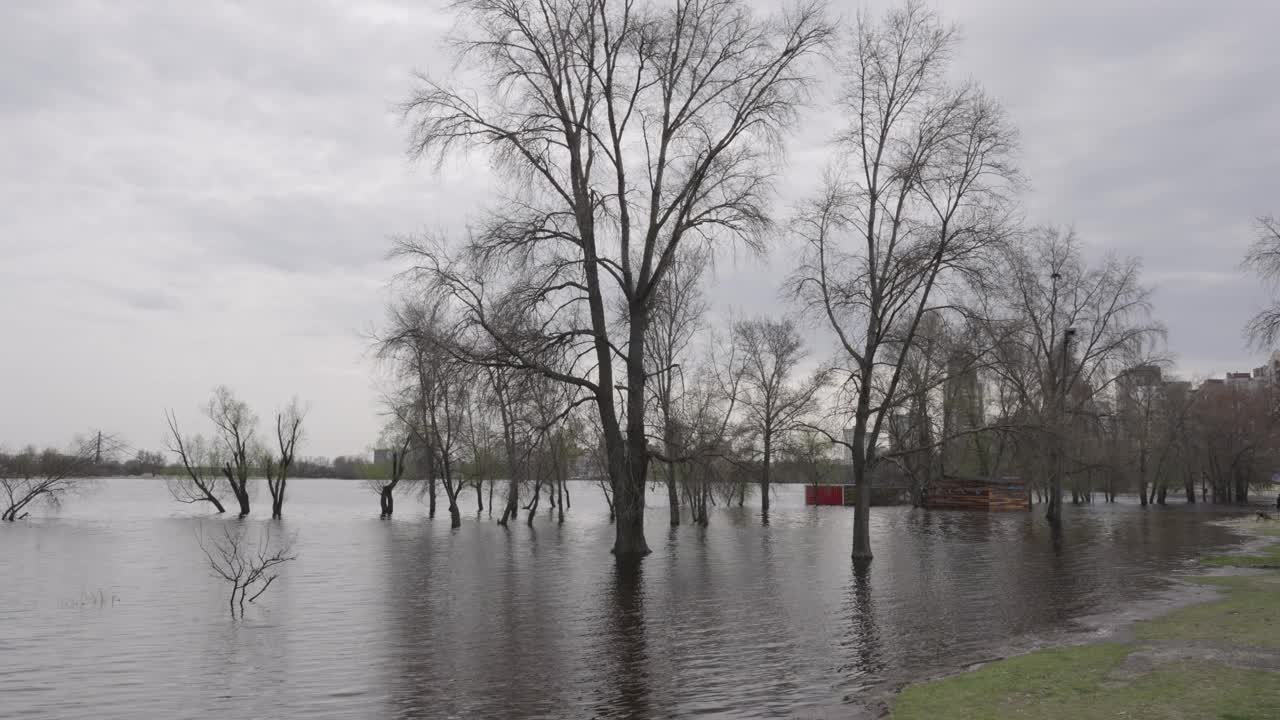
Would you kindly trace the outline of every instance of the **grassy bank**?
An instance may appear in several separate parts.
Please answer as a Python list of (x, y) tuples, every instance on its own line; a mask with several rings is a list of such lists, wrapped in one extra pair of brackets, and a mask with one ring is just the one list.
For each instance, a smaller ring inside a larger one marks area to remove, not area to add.
[(1131, 719), (1204, 718), (1231, 720), (1280, 718), (1280, 521), (1236, 521), (1236, 529), (1263, 538), (1274, 538), (1271, 543), (1250, 554), (1205, 557), (1201, 563), (1212, 568), (1247, 568), (1247, 573), (1203, 576), (1192, 580), (1220, 590), (1219, 599), (1180, 609), (1155, 619), (1138, 623), (1126, 640), (1046, 650), (989, 664), (975, 671), (908, 687), (894, 700), (891, 716), (897, 720), (962, 718), (968, 720), (987, 718), (1127, 718)]

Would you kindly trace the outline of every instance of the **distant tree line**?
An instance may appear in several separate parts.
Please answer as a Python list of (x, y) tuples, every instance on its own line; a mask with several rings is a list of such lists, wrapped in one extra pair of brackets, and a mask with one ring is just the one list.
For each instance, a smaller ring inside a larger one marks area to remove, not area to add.
[[(225, 387), (204, 408), (209, 434), (185, 435), (169, 412), (173, 497), (223, 511), (225, 498), (247, 515), (249, 478), (265, 477), (278, 517), (291, 477), (362, 477), (387, 518), (401, 496), (415, 497), (459, 526), (463, 509), (531, 523), (544, 505), (558, 523), (572, 506), (570, 477), (597, 483), (615, 523), (612, 551), (625, 559), (649, 553), (643, 522), (648, 488), (666, 492), (670, 524), (709, 522), (708, 508), (757, 498), (766, 523), (775, 482), (844, 479), (858, 485), (851, 555), (869, 560), (871, 479), (891, 473), (905, 478), (916, 503), (946, 476), (1020, 477), (1053, 525), (1063, 522), (1063, 506), (1134, 491), (1145, 505), (1180, 494), (1188, 501), (1242, 502), (1269, 481), (1279, 459), (1280, 394), (1267, 382), (1183, 382), (1163, 377), (1171, 361), (1137, 259), (1090, 255), (1074, 231), (1022, 222), (1018, 133), (997, 100), (951, 68), (959, 34), (924, 3), (914, 0), (840, 28), (815, 1), (763, 16), (746, 0), (604, 3), (570, 0), (458, 0), (457, 69), (447, 83), (422, 74), (405, 105), (411, 157), (438, 163), (464, 152), (478, 153), (498, 171), (494, 190), (464, 234), (411, 236), (396, 241), (395, 295), (375, 342), (383, 394), (385, 463), (339, 457), (329, 464), (296, 456), (304, 416), (295, 401), (260, 433), (258, 417)], [(839, 120), (820, 185), (781, 219), (770, 214), (771, 184), (821, 68), (831, 61), (838, 70), (834, 105)], [(719, 252), (731, 245), (761, 252), (772, 242), (786, 249), (773, 257), (789, 312), (745, 318), (709, 306), (704, 293)], [(1246, 264), (1266, 280), (1280, 280), (1280, 233), (1266, 218)], [(1272, 307), (1249, 327), (1261, 345), (1276, 340), (1280, 312)], [(806, 344), (806, 327), (822, 332), (821, 353)]]

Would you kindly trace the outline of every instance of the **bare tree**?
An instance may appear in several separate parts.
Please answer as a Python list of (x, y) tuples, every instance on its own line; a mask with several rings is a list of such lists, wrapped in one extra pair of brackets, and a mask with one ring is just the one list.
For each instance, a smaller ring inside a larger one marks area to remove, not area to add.
[(1273, 471), (1280, 459), (1280, 422), (1276, 408), (1280, 406), (1280, 390), (1270, 383), (1255, 385), (1218, 381), (1206, 381), (1196, 391), (1197, 398), (1192, 419), (1201, 469), (1208, 481), (1213, 503), (1248, 503), (1250, 488), (1270, 485)]
[(717, 488), (726, 494), (740, 495), (740, 486), (734, 484), (742, 473), (739, 448), (735, 447), (736, 433), (733, 423), (739, 415), (740, 388), (745, 376), (744, 364), (737, 346), (730, 337), (722, 342), (715, 333), (709, 333), (707, 343), (706, 358), (692, 374), (690, 386), (677, 397), (673, 440), (669, 451), (676, 452), (679, 462), (674, 466), (680, 475), (685, 503), (695, 524), (706, 526), (709, 521), (708, 508), (715, 502), (714, 498)]
[(508, 520), (518, 517), (520, 489), (528, 471), (528, 460), (531, 444), (522, 440), (524, 430), (521, 426), (520, 409), (523, 394), (528, 378), (509, 368), (503, 367), (493, 367), (485, 369), (498, 411), (502, 430), (503, 446), (509, 477), (507, 499), (498, 523), (506, 527)]
[(464, 486), (461, 474), (464, 428), (467, 410), (476, 378), (476, 370), (456, 356), (456, 324), (450, 320), (447, 303), (438, 297), (432, 302), (406, 301), (393, 308), (390, 328), (379, 344), (379, 357), (398, 364), (397, 376), (409, 385), (400, 395), (410, 402), (390, 401), (390, 408), (413, 437), (416, 445), (427, 460), (428, 482), (433, 483), (438, 477), (444, 488), (453, 527), (460, 527), (461, 519), (457, 500)]
[(302, 426), (305, 414), (295, 397), (285, 410), (276, 414), (276, 435), (278, 455), (273, 457), (268, 450), (263, 464), (269, 490), (272, 500), (272, 517), (281, 517), (286, 491), (289, 470), (293, 463), (297, 444), (303, 435)]
[(15, 521), (28, 516), (30, 506), (40, 503), (55, 507), (75, 488), (78, 482), (91, 475), (97, 454), (96, 439), (79, 442), (67, 453), (51, 449), (39, 452), (33, 447), (13, 455), (0, 453), (0, 521)]
[(180, 502), (190, 504), (206, 502), (212, 505), (219, 514), (226, 511), (221, 499), (222, 492), (219, 475), (221, 462), (215, 449), (201, 436), (183, 436), (173, 411), (166, 411), (166, 420), (170, 431), (167, 446), (168, 450), (177, 455), (183, 467), (184, 475), (167, 479), (167, 486), (173, 498)]
[(270, 526), (264, 526), (256, 543), (249, 539), (246, 525), (224, 523), (221, 535), (206, 538), (202, 530), (197, 529), (197, 540), (214, 575), (232, 584), (232, 589), (228, 599), (229, 609), (234, 618), (238, 610), (243, 617), (245, 601), (252, 603), (265, 592), (279, 575), (283, 564), (297, 558), (292, 552), (292, 538), (281, 541), (273, 540)]
[[(460, 41), (461, 77), (487, 79), (485, 87), (446, 86), (425, 77), (406, 109), (414, 124), (410, 145), (415, 156), (439, 156), (459, 147), (483, 148), (512, 182), (511, 193), (458, 254), (421, 242), (404, 247), (432, 287), (457, 299), (467, 309), (467, 321), (493, 345), (487, 361), (537, 372), (587, 392), (597, 407), (617, 516), (613, 551), (622, 557), (648, 554), (643, 528), (644, 496), (650, 456), (646, 434), (647, 385), (649, 369), (644, 340), (659, 290), (680, 248), (735, 237), (755, 247), (768, 220), (763, 210), (772, 156), (809, 84), (806, 63), (833, 34), (818, 4), (812, 2), (774, 19), (756, 19), (745, 0), (691, 0), (613, 3), (572, 0), (462, 0), (456, 4), (476, 33)], [(547, 354), (572, 361), (567, 367), (547, 365)]]
[(1023, 425), (1022, 439), (1033, 458), (1043, 459), (1034, 470), (1048, 478), (1046, 516), (1054, 525), (1060, 522), (1065, 476), (1088, 467), (1078, 467), (1086, 453), (1068, 451), (1074, 442), (1078, 449), (1084, 437), (1100, 428), (1099, 418), (1107, 413), (1106, 402), (1124, 373), (1135, 366), (1161, 363), (1154, 341), (1164, 337), (1163, 325), (1151, 319), (1150, 290), (1141, 283), (1139, 262), (1108, 257), (1093, 266), (1085, 261), (1080, 240), (1073, 234), (1050, 228), (1035, 231), (1022, 246), (1005, 253), (1006, 281), (994, 298), (1002, 309), (990, 311), (987, 332), (1000, 336), (992, 368), (1018, 401), (1017, 421)]
[[(1272, 216), (1265, 216), (1257, 219), (1257, 235), (1243, 262), (1243, 267), (1256, 275), (1268, 285), (1273, 291), (1280, 287), (1280, 220)], [(1269, 306), (1256, 314), (1246, 327), (1246, 334), (1256, 347), (1272, 347), (1280, 337), (1280, 299), (1273, 299)]]
[(840, 103), (851, 123), (838, 142), (843, 166), (833, 173), (820, 197), (802, 206), (794, 228), (804, 243), (803, 259), (793, 278), (793, 288), (812, 313), (831, 326), (845, 359), (850, 410), (853, 479), (858, 488), (852, 555), (869, 560), (870, 471), (875, 467), (884, 423), (899, 403), (901, 373), (923, 316), (934, 306), (947, 304), (941, 297), (949, 283), (963, 277), (986, 259), (989, 249), (1007, 236), (1012, 189), (1019, 177), (1010, 159), (1017, 140), (999, 105), (972, 83), (952, 88), (945, 80), (957, 35), (921, 2), (911, 0), (877, 22), (860, 16), (844, 72), (848, 80)]
[(206, 407), (206, 414), (214, 424), (217, 435), (217, 440), (225, 454), (221, 469), (239, 505), (241, 518), (250, 513), (249, 481), (253, 465), (253, 455), (251, 451), (255, 444), (255, 433), (258, 420), (247, 404), (237, 398), (228, 386), (218, 386)]
[[(652, 311), (652, 319), (645, 337), (647, 359), (651, 366), (652, 392), (657, 417), (655, 418), (664, 453), (670, 456), (679, 455), (676, 436), (678, 423), (676, 405), (682, 393), (689, 345), (700, 326), (707, 306), (699, 286), (708, 260), (705, 252), (695, 249), (683, 249), (677, 255), (666, 277), (661, 284)], [(669, 507), (670, 522), (673, 527), (680, 525), (680, 504), (676, 478), (676, 462), (666, 461), (664, 465)]]
[(380, 518), (391, 518), (394, 511), (394, 497), (397, 490), (405, 481), (406, 467), (411, 444), (412, 436), (407, 430), (399, 429), (399, 437), (392, 442), (390, 477), (388, 481), (376, 480), (367, 480), (369, 488), (379, 495), (380, 509)]
[(779, 447), (785, 443), (790, 433), (798, 428), (799, 421), (816, 407), (816, 394), (828, 383), (829, 371), (820, 367), (811, 377), (796, 380), (797, 367), (808, 357), (793, 321), (758, 319), (737, 322), (733, 329), (734, 341), (744, 369), (738, 392), (738, 404), (742, 411), (742, 426), (751, 437), (759, 441), (761, 468), (760, 481), (762, 517), (767, 524), (770, 505), (770, 479), (772, 463)]
[(498, 445), (497, 432), (493, 426), (493, 416), (494, 402), (491, 389), (478, 377), (465, 411), (465, 421), (463, 427), (463, 442), (470, 456), (465, 470), (476, 492), (477, 512), (481, 513), (485, 511), (484, 486), (488, 482), (489, 512), (491, 516), (494, 484), (503, 471), (503, 464), (500, 460), (502, 453)]

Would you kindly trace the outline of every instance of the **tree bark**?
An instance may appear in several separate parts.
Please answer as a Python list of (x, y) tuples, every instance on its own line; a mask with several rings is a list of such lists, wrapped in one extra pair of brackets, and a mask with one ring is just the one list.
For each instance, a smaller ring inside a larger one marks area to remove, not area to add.
[[(678, 527), (680, 523), (680, 508), (678, 495), (675, 478), (675, 469), (673, 463), (666, 463), (666, 474), (669, 508), (669, 513), (670, 525), (673, 527)], [(670, 444), (666, 445), (669, 449)]]
[[(870, 400), (871, 389), (868, 382), (859, 383), (858, 398), (855, 414), (855, 423), (851, 454), (851, 462), (857, 500), (854, 518), (854, 533), (851, 556), (854, 561), (870, 561), (873, 557), (870, 541), (869, 526), (871, 494), (869, 484), (868, 464), (873, 457), (872, 450), (867, 449), (867, 425), (871, 413)], [(860, 377), (865, 378), (872, 377), (873, 363), (865, 360), (860, 369)], [(866, 357), (873, 361), (869, 353)]]
[(394, 487), (391, 483), (382, 487), (380, 493), (380, 516), (384, 518), (391, 518), (394, 509), (393, 490)]
[(761, 501), (762, 523), (767, 525), (770, 508), (770, 481), (772, 440), (771, 436), (772, 432), (766, 432), (763, 441), (763, 456), (761, 482)]

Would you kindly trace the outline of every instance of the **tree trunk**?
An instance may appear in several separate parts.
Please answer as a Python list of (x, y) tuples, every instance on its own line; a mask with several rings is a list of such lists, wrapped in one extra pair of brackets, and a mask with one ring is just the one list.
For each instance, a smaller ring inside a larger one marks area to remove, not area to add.
[(393, 492), (394, 484), (387, 484), (382, 487), (380, 493), (380, 516), (384, 518), (389, 518), (392, 516), (394, 507)]
[(434, 472), (433, 471), (428, 479), (429, 491), (429, 504), (428, 513), (429, 517), (434, 518), (437, 508), (437, 493), (436, 480), (434, 476)]
[(285, 498), (286, 486), (287, 482), (286, 478), (282, 475), (278, 482), (278, 494), (273, 498), (272, 515), (273, 519), (282, 517), (282, 509)]
[(477, 501), (477, 514), (483, 513), (484, 509), (484, 503), (482, 493), (482, 485), (483, 481), (477, 481), (474, 485)]
[(644, 485), (642, 479), (638, 482), (633, 478), (622, 483), (615, 492), (614, 500), (615, 520), (615, 539), (614, 554), (620, 557), (639, 557), (649, 554), (650, 550), (645, 539), (643, 524), (643, 495)]
[(676, 486), (675, 475), (675, 469), (673, 463), (668, 462), (666, 465), (666, 474), (669, 508), (669, 513), (670, 525), (673, 527), (678, 527), (680, 523), (680, 514), (679, 499)]
[[(859, 383), (858, 402), (855, 413), (854, 434), (851, 455), (851, 468), (856, 489), (857, 497), (854, 519), (854, 535), (851, 556), (854, 561), (870, 561), (873, 556), (870, 543), (869, 526), (871, 495), (869, 481), (869, 466), (873, 458), (874, 449), (867, 449), (867, 424), (871, 415), (870, 398), (871, 387), (868, 382)], [(862, 378), (868, 378), (872, 376), (874, 358), (868, 353), (868, 359), (860, 369)]]
[(244, 517), (250, 514), (250, 508), (249, 497), (247, 487), (239, 485), (233, 485), (233, 491), (238, 502), (239, 506), (239, 513), (240, 517)]
[(541, 491), (542, 482), (538, 482), (535, 486), (530, 503), (526, 508), (528, 511), (526, 520), (526, 524), (531, 527), (537, 510), (540, 503)]
[(762, 523), (767, 525), (770, 508), (770, 486), (771, 452), (771, 432), (766, 431), (764, 438), (764, 449), (761, 480), (761, 501)]
[(1063, 450), (1060, 446), (1061, 438), (1055, 436), (1054, 445), (1050, 459), (1051, 464), (1050, 471), (1050, 479), (1047, 502), (1046, 518), (1051, 526), (1060, 526), (1062, 520), (1063, 488), (1062, 466), (1063, 462)]
[(519, 482), (514, 476), (509, 482), (508, 496), (506, 505), (498, 524), (505, 526), (509, 520), (518, 516), (519, 502)]

